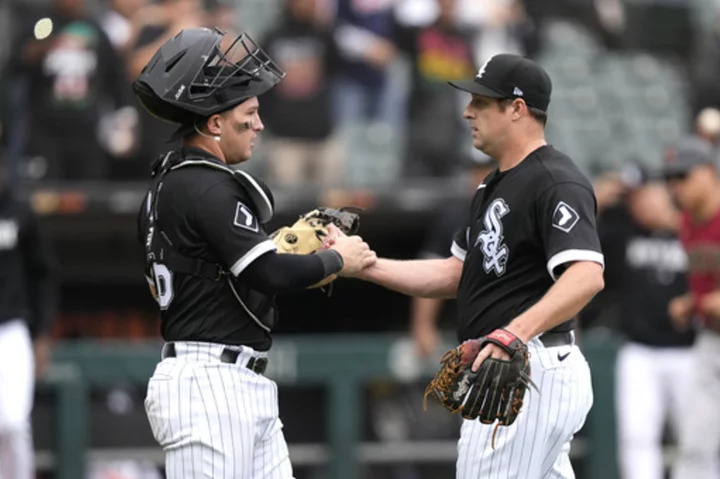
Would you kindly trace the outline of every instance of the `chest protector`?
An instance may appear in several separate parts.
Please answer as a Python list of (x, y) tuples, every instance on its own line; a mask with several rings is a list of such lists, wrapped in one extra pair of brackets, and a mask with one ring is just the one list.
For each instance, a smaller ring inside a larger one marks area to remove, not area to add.
[(157, 159), (152, 166), (153, 181), (146, 202), (146, 213), (148, 225), (144, 246), (146, 267), (152, 276), (152, 263), (163, 263), (170, 271), (200, 278), (207, 281), (226, 282), (231, 292), (247, 314), (259, 327), (270, 332), (277, 320), (273, 297), (259, 292), (236, 280), (232, 274), (224, 265), (185, 255), (178, 252), (162, 229), (162, 224), (158, 214), (158, 201), (162, 193), (164, 179), (171, 171), (190, 166), (197, 166), (216, 169), (225, 172), (238, 182), (251, 199), (250, 207), (260, 223), (265, 223), (271, 219), (274, 213), (274, 203), (272, 194), (266, 185), (246, 172), (235, 170), (208, 160), (200, 156), (183, 156), (175, 150)]

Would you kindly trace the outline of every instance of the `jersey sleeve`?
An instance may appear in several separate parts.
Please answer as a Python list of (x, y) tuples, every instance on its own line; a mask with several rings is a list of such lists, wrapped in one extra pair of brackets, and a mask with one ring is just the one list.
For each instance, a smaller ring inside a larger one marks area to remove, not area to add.
[(563, 267), (577, 261), (592, 261), (604, 266), (604, 260), (596, 226), (596, 208), (595, 199), (592, 191), (580, 184), (567, 182), (554, 185), (540, 195), (537, 206), (538, 223), (545, 253), (547, 269), (551, 277), (556, 280)]
[(195, 214), (201, 233), (231, 272), (237, 276), (251, 264), (255, 259), (268, 252), (277, 250), (276, 246), (263, 229), (237, 183), (231, 179), (216, 184), (202, 194), (197, 200)]
[(469, 230), (469, 226), (463, 225), (462, 227), (456, 230), (450, 250), (451, 254), (461, 261), (465, 262), (464, 261), (467, 254)]

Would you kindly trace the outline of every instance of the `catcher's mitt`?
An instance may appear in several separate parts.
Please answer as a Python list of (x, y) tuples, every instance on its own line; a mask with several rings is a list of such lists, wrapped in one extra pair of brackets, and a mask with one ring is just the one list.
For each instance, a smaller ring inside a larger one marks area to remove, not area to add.
[[(497, 426), (513, 424), (522, 408), (525, 393), (529, 385), (538, 390), (530, 378), (529, 353), (526, 345), (511, 333), (503, 329), (498, 329), (483, 338), (466, 341), (457, 347), (445, 353), (441, 360), (442, 366), (428, 386), (425, 393), (425, 400), (429, 396), (454, 413), (459, 412), (466, 419), (478, 419), (485, 424), (491, 424), (497, 420)], [(490, 358), (485, 359), (477, 371), (473, 372), (471, 367), (479, 352), (489, 343), (493, 343), (506, 351), (510, 356), (509, 361)]]
[[(360, 209), (349, 207), (344, 207), (339, 209), (320, 207), (301, 216), (292, 226), (281, 228), (272, 233), (270, 237), (276, 245), (278, 253), (297, 254), (311, 254), (321, 250), (325, 247), (324, 243), (329, 233), (327, 226), (332, 223), (346, 235), (354, 235), (359, 230), (359, 215)], [(327, 285), (336, 279), (337, 275), (331, 275), (309, 288), (317, 288)]]

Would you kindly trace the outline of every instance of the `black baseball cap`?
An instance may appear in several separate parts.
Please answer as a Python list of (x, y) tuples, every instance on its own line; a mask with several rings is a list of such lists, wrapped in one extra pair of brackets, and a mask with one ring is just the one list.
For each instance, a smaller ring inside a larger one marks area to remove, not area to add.
[(663, 175), (668, 178), (685, 176), (698, 166), (705, 165), (711, 165), (717, 168), (717, 159), (712, 146), (709, 142), (699, 137), (694, 136), (690, 136), (680, 140), (679, 142), (666, 149), (664, 162)]
[(547, 112), (550, 101), (552, 89), (552, 84), (549, 76), (545, 70), (537, 63), (520, 55), (512, 54), (499, 54), (492, 57), (482, 66), (473, 80), (461, 80), (448, 82), (452, 87), (474, 94), (494, 98), (509, 99), (522, 98), (528, 106)]

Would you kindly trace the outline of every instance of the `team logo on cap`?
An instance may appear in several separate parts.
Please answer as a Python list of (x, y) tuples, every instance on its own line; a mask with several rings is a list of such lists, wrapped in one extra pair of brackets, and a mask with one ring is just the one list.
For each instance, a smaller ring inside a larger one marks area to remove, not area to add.
[(494, 57), (491, 57), (485, 62), (479, 70), (476, 76), (476, 79), (478, 79), (482, 78), (486, 71), (486, 69), (489, 63), (492, 59)]
[(513, 95), (516, 96), (522, 97), (524, 94), (524, 92), (519, 88), (514, 86)]

